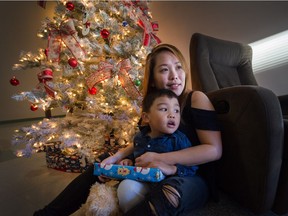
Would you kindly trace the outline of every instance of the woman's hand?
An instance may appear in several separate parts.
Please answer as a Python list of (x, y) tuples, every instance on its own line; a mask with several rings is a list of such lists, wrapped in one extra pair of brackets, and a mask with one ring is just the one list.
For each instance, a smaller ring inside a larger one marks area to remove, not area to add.
[(171, 175), (175, 175), (177, 171), (177, 167), (174, 165), (170, 165), (163, 162), (157, 161), (155, 162), (153, 162), (149, 163), (147, 167), (151, 167), (158, 168), (162, 171), (163, 174), (167, 176)]
[(147, 167), (149, 163), (156, 162), (156, 161), (160, 161), (159, 158), (159, 156), (160, 154), (152, 152), (147, 152), (145, 153), (140, 156), (136, 158), (135, 162), (135, 166), (143, 167)]
[(120, 161), (119, 164), (125, 166), (132, 166), (133, 165), (133, 161), (129, 159), (124, 159)]
[(135, 162), (135, 166), (144, 167), (151, 167), (158, 168), (162, 171), (164, 175), (172, 175), (176, 174), (177, 170), (177, 167), (174, 165), (168, 164), (160, 160), (160, 156), (161, 154), (153, 152), (147, 152), (142, 155), (136, 158)]

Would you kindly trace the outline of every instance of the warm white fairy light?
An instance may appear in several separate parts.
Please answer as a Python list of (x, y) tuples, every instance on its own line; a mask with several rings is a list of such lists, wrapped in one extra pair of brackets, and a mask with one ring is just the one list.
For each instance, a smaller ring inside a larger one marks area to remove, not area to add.
[(65, 133), (64, 136), (64, 138), (70, 138), (71, 135), (67, 133)]
[(83, 83), (79, 83), (78, 86), (78, 87), (83, 88), (84, 86), (84, 84)]
[(44, 145), (44, 143), (42, 142), (35, 142), (33, 145), (34, 148), (38, 148)]
[(33, 128), (31, 129), (38, 130), (39, 130), (39, 127), (35, 125), (30, 126)]
[(38, 32), (37, 37), (42, 38), (45, 36), (41, 33), (39, 33)]
[(23, 157), (23, 152), (19, 150), (19, 151), (16, 152), (16, 157)]
[(47, 140), (48, 141), (49, 141), (53, 140), (54, 136), (49, 136)]

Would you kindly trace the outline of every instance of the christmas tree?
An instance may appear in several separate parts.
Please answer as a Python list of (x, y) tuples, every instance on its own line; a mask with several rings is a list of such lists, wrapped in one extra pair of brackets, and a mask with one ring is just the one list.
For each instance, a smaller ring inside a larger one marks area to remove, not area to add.
[[(20, 63), (14, 65), (13, 70), (23, 70), (31, 68), (38, 68), (39, 72), (37, 76), (39, 83), (30, 91), (18, 93), (12, 97), (19, 101), (28, 100), (31, 104), (31, 111), (41, 109), (47, 112), (60, 106), (65, 114), (64, 118), (45, 118), (41, 121), (28, 127), (24, 127), (15, 132), (12, 142), (15, 145), (26, 145), (23, 149), (18, 150), (17, 155), (27, 157), (43, 148), (48, 143), (61, 143), (62, 150), (72, 154), (76, 151), (91, 161), (104, 152), (114, 151), (129, 144), (137, 130), (137, 124), (140, 115), (142, 98), (141, 87), (144, 71), (144, 61), (153, 47), (160, 42), (155, 33), (158, 29), (158, 24), (152, 20), (147, 1), (108, 1), (94, 0), (64, 1), (57, 1), (54, 18), (43, 20), (38, 36), (47, 41), (47, 47), (39, 49), (38, 54), (22, 53), (20, 57)], [(18, 85), (19, 81), (14, 76), (10, 81), (12, 85)]]

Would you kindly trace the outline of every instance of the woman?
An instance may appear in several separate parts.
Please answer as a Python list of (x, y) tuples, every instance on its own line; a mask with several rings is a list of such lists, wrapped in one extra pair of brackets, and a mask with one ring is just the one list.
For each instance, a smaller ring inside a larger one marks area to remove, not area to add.
[[(177, 48), (168, 44), (160, 44), (153, 49), (147, 58), (143, 86), (144, 84), (144, 96), (155, 88), (160, 89), (169, 89), (179, 96), (182, 109), (182, 123), (179, 129), (186, 134), (194, 146), (189, 148), (173, 152), (160, 154), (156, 153), (148, 152), (137, 158), (135, 162), (135, 166), (148, 166), (159, 167), (165, 174), (174, 175), (176, 172), (181, 174), (181, 170), (177, 170), (177, 164), (189, 166), (204, 164), (213, 161), (218, 160), (222, 154), (222, 146), (220, 130), (216, 120), (216, 115), (213, 106), (207, 96), (203, 93), (199, 91), (190, 92), (186, 86), (188, 69), (183, 56)], [(209, 191), (207, 181), (200, 175), (196, 175), (185, 182), (178, 182), (176, 179), (173, 185), (165, 184), (165, 181), (157, 188), (148, 194), (143, 201), (127, 212), (126, 215), (174, 215), (184, 215), (192, 210), (203, 206), (209, 197)], [(93, 165), (86, 172), (80, 175), (70, 183), (62, 193), (42, 210), (37, 211), (34, 215), (69, 215), (78, 209), (87, 199), (91, 185), (100, 180), (97, 176), (93, 176)], [(105, 159), (102, 163), (115, 163), (126, 157), (132, 152), (132, 148), (130, 146)], [(200, 172), (202, 167), (200, 166)]]

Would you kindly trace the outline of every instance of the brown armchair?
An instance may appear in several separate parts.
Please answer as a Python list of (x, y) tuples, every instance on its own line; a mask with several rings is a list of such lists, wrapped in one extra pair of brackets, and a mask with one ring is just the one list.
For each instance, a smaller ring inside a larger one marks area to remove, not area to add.
[[(212, 102), (218, 114), (218, 118), (222, 126), (223, 152), (222, 158), (216, 163), (217, 183), (219, 189), (243, 206), (257, 214), (265, 213), (273, 209), (277, 213), (284, 213), (288, 211), (288, 191), (287, 139), (286, 142), (286, 147), (283, 152), (284, 134), (284, 128), (282, 112), (278, 97), (271, 90), (258, 86), (251, 66), (252, 50), (249, 45), (218, 39), (198, 33), (192, 35), (190, 46), (190, 58), (192, 81), (192, 86), (194, 90), (200, 90), (206, 93)], [(278, 184), (280, 175), (280, 183)], [(281, 191), (286, 190), (286, 193)]]

